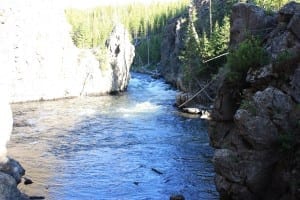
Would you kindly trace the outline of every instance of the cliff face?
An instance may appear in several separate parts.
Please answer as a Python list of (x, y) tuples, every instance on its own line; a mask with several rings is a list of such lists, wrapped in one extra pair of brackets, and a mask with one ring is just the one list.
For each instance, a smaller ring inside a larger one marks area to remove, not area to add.
[[(209, 132), (211, 145), (216, 148), (213, 160), (216, 172), (215, 182), (222, 199), (300, 199), (300, 110), (300, 22), (300, 4), (292, 2), (283, 7), (275, 16), (271, 17), (263, 10), (253, 5), (240, 3), (234, 6), (231, 21), (231, 45), (235, 46), (245, 39), (246, 34), (258, 35), (264, 38), (263, 45), (272, 59), (270, 63), (260, 68), (250, 67), (247, 74), (244, 87), (237, 92), (225, 79), (219, 87), (212, 114), (213, 120), (210, 124)], [(240, 94), (239, 100), (233, 97), (238, 93)]]
[[(124, 90), (124, 85), (120, 88), (114, 87), (115, 81), (113, 74), (116, 68), (110, 66), (103, 70), (103, 63), (99, 63), (94, 54), (87, 50), (79, 50), (73, 44), (70, 35), (71, 26), (67, 23), (64, 13), (64, 8), (59, 5), (59, 1), (40, 0), (18, 1), (14, 0), (12, 1), (4, 0), (0, 6), (0, 43), (1, 77), (4, 76), (10, 77), (7, 82), (10, 91), (10, 101), (15, 102), (33, 100), (62, 98), (76, 96), (94, 94), (102, 94), (111, 92), (115, 90)], [(130, 59), (127, 60), (126, 72), (131, 64)], [(123, 66), (118, 66), (117, 70), (124, 70)], [(125, 82), (127, 85), (127, 76)], [(134, 50), (128, 49), (132, 52)]]
[(184, 47), (184, 43), (183, 42), (185, 31), (187, 24), (187, 16), (180, 16), (169, 21), (164, 30), (162, 43), (161, 46), (161, 68), (159, 69), (165, 80), (180, 89), (184, 88), (182, 84), (182, 75), (181, 62), (179, 58), (181, 52)]

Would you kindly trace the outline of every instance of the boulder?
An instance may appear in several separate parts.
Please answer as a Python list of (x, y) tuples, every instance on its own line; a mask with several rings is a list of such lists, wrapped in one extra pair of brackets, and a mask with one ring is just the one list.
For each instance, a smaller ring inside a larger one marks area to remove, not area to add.
[(111, 92), (121, 92), (127, 89), (130, 77), (130, 68), (134, 58), (135, 53), (134, 46), (131, 44), (128, 31), (121, 24), (117, 24), (114, 28), (109, 38), (106, 43), (106, 46), (108, 50), (108, 57), (110, 66), (112, 69), (112, 87)]
[(26, 200), (30, 198), (28, 198), (18, 190), (17, 186), (21, 181), (22, 176), (25, 174), (25, 171), (21, 165), (16, 161), (12, 159), (9, 159), (7, 163), (4, 164), (0, 164), (0, 199), (3, 200)]
[(252, 4), (244, 3), (238, 3), (233, 6), (232, 11), (231, 19), (230, 40), (230, 44), (231, 46), (235, 46), (241, 42), (246, 39), (247, 35), (251, 34), (252, 35), (266, 35), (269, 31), (270, 33), (270, 28), (274, 27), (276, 24), (276, 22), (274, 18), (266, 13), (263, 9), (259, 7)]

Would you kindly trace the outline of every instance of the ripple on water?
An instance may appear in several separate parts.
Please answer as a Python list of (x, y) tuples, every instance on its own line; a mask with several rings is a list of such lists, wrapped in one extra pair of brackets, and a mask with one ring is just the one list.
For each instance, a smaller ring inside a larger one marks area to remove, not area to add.
[(147, 76), (134, 74), (126, 94), (115, 96), (90, 97), (46, 102), (36, 102), (13, 105), (15, 116), (15, 123), (23, 123), (29, 126), (15, 126), (10, 147), (11, 154), (23, 164), (27, 171), (27, 175), (37, 182), (31, 186), (21, 186), (22, 190), (31, 195), (45, 196), (49, 200), (80, 199), (108, 199), (168, 199), (171, 194), (182, 194), (188, 199), (219, 199), (213, 182), (214, 172), (211, 162), (212, 150), (208, 144), (208, 140), (205, 123), (199, 119), (189, 119), (182, 116), (172, 107), (175, 91), (171, 87), (160, 80), (154, 80)]

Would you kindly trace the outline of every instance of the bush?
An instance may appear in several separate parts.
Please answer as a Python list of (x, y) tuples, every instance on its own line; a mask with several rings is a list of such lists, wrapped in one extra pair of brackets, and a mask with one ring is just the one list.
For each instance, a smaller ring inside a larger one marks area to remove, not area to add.
[(226, 65), (229, 70), (229, 72), (234, 73), (235, 73), (235, 76), (240, 75), (239, 79), (244, 78), (244, 77), (249, 69), (250, 68), (258, 68), (265, 65), (269, 62), (269, 56), (266, 51), (260, 44), (259, 40), (252, 37), (252, 38), (247, 39), (243, 42), (235, 49), (230, 52), (227, 57), (227, 61)]

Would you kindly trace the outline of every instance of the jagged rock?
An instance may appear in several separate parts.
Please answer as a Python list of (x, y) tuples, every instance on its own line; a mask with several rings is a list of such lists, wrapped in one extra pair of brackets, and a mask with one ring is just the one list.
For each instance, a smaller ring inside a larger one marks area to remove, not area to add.
[(247, 35), (251, 34), (252, 35), (266, 35), (266, 34), (270, 28), (275, 27), (276, 23), (273, 17), (266, 14), (266, 13), (263, 9), (256, 6), (252, 4), (242, 3), (238, 3), (233, 6), (232, 11), (231, 19), (230, 40), (230, 44), (231, 46), (235, 46), (241, 42), (246, 39)]
[(114, 28), (106, 44), (108, 50), (109, 58), (109, 62), (112, 69), (113, 78), (112, 81), (112, 87), (111, 92), (119, 92), (124, 91), (127, 87), (129, 82), (130, 76), (130, 68), (134, 58), (135, 53), (134, 52), (134, 47), (131, 43), (129, 38), (129, 34), (127, 30), (125, 29), (123, 25), (119, 24), (117, 24)]
[[(246, 110), (241, 109), (236, 112), (236, 113), (234, 117), (236, 125), (239, 129), (239, 133), (244, 140), (245, 141), (246, 141), (248, 145), (250, 145), (252, 149), (261, 150), (265, 149), (269, 149), (273, 147), (278, 143), (279, 135), (276, 127), (272, 122), (270, 119), (258, 116), (253, 116), (249, 114)], [(266, 131), (266, 127), (268, 127), (268, 131)]]
[(216, 149), (213, 159), (213, 161), (215, 168), (216, 173), (220, 174), (228, 180), (229, 180), (232, 182), (238, 183), (242, 183), (243, 181), (243, 176), (244, 175), (240, 174), (239, 164), (238, 161), (239, 161), (237, 153), (233, 152), (232, 150), (226, 149)]
[(292, 103), (290, 97), (278, 89), (270, 86), (271, 87), (269, 87), (262, 91), (258, 91), (254, 94), (253, 99), (255, 106), (257, 109), (257, 114), (261, 116), (268, 116), (278, 114), (286, 115), (291, 111), (292, 107)]
[(0, 164), (0, 199), (3, 200), (24, 200), (29, 199), (19, 191), (17, 187), (17, 184), (21, 182), (22, 177), (25, 173), (25, 171), (21, 165), (16, 161), (10, 158), (8, 162), (4, 164)]

